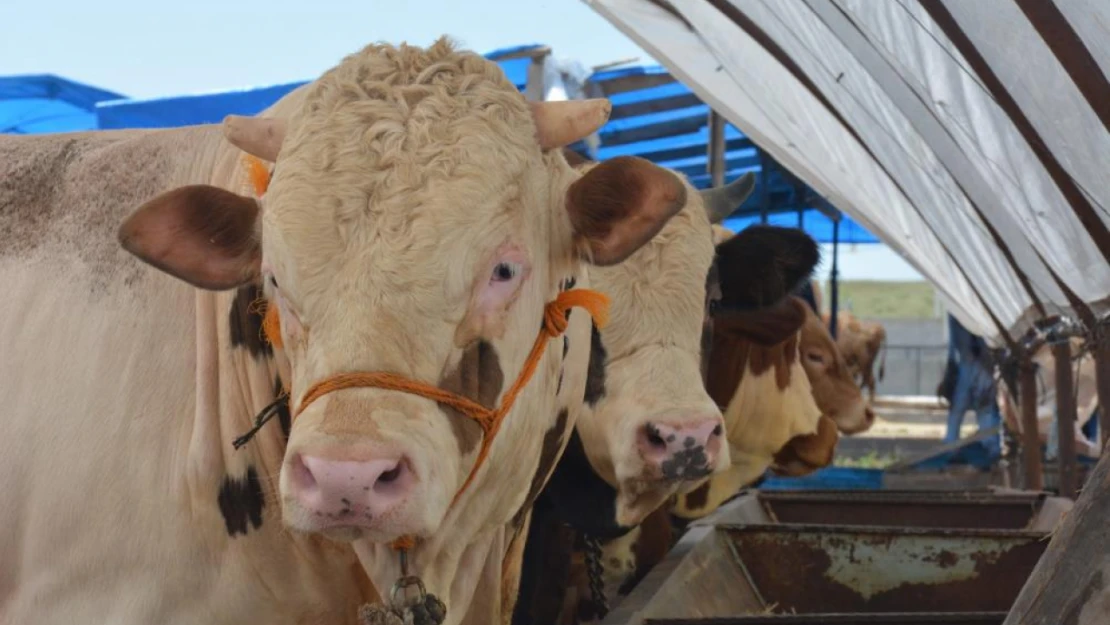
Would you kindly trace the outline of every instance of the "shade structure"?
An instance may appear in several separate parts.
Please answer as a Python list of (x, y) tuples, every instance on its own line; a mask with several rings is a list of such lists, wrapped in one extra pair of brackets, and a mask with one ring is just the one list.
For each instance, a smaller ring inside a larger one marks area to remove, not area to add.
[(1110, 306), (1110, 184), (1101, 172), (1110, 158), (1110, 41), (1103, 30), (1110, 21), (1110, 3), (1093, 0), (775, 0), (583, 0), (640, 45), (725, 118), (826, 199), (875, 234), (929, 279), (962, 325), (997, 344), (1028, 329), (1034, 321), (1054, 314), (1103, 316)]
[[(711, 142), (710, 107), (665, 68), (657, 65), (638, 65), (599, 71), (590, 76), (586, 84), (586, 96), (608, 98), (613, 106), (609, 121), (598, 131), (599, 146), (596, 156), (600, 160), (622, 156), (637, 156), (683, 174), (698, 189), (711, 188), (709, 148)], [(724, 148), (722, 163), (723, 182), (728, 183), (748, 173), (755, 174), (756, 189), (723, 225), (736, 232), (766, 218), (771, 224), (802, 228), (821, 243), (833, 241), (832, 220), (824, 213), (831, 212), (825, 201), (752, 142), (751, 138), (734, 126), (726, 123), (722, 129)], [(879, 239), (849, 218), (841, 216), (839, 240), (845, 243), (876, 243)]]

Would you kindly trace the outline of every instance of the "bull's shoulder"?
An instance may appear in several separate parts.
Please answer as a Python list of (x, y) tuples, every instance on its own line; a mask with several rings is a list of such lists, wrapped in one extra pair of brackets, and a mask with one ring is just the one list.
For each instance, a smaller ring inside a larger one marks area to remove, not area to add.
[(130, 212), (149, 199), (171, 187), (190, 182), (209, 182), (221, 140), (215, 126), (157, 131), (103, 131), (0, 138), (0, 255), (25, 259), (45, 253), (56, 258), (81, 260), (80, 265), (105, 275), (107, 266), (118, 266), (127, 258), (120, 252), (116, 234), (120, 224)]

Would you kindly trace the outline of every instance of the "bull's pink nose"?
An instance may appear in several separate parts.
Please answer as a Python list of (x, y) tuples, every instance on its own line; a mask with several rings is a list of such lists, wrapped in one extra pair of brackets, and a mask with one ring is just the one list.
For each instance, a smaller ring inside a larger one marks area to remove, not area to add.
[(407, 462), (400, 458), (372, 459), (360, 461), (341, 461), (305, 455), (294, 457), (292, 486), (294, 496), (307, 511), (340, 525), (368, 525), (377, 518), (386, 515), (404, 502), (414, 485), (415, 481)]
[(647, 423), (641, 430), (637, 440), (642, 458), (665, 479), (695, 479), (713, 472), (722, 443), (723, 425), (720, 416), (675, 423)]

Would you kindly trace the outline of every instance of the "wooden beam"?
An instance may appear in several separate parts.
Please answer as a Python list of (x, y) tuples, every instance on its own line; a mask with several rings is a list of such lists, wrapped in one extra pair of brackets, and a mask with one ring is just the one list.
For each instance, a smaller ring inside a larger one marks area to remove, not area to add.
[(1037, 412), (1037, 384), (1035, 368), (1030, 356), (1026, 353), (1022, 358), (1019, 369), (1020, 408), (1023, 434), (1022, 439), (1022, 451), (1025, 476), (1024, 489), (1038, 491), (1043, 490), (1044, 484)]
[(716, 110), (710, 110), (708, 121), (709, 130), (708, 168), (711, 179), (711, 187), (716, 188), (724, 185), (725, 163), (725, 120)]
[(1099, 410), (1099, 431), (1102, 453), (1106, 454), (1107, 444), (1110, 439), (1110, 343), (1103, 341), (1096, 341), (1093, 350), (1096, 368), (1096, 382)]
[(1077, 465), (1075, 431), (1077, 415), (1072, 368), (1071, 343), (1067, 340), (1061, 340), (1052, 346), (1056, 372), (1056, 397), (1058, 440), (1059, 492), (1061, 496), (1075, 498), (1077, 490)]
[(1057, 527), (1049, 544), (1015, 601), (1003, 625), (1054, 625), (1058, 624), (1095, 625), (1110, 622), (1110, 587), (1105, 578), (1105, 572), (1110, 570), (1110, 544), (1106, 540), (1106, 520), (1110, 518), (1110, 454), (1103, 454), (1074, 507)]

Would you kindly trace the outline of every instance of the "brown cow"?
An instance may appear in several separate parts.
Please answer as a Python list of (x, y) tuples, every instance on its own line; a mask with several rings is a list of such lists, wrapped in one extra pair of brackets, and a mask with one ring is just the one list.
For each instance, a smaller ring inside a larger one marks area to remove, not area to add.
[[(1083, 339), (1073, 338), (1069, 342), (1072, 359), (1080, 358), (1073, 365), (1073, 379), (1077, 410), (1077, 419), (1074, 427), (1078, 454), (1097, 459), (1101, 452), (1101, 441), (1097, 435), (1092, 441), (1081, 430), (1087, 419), (1098, 407), (1097, 385), (1095, 361), (1089, 353), (1082, 356)], [(1042, 345), (1033, 355), (1032, 360), (1037, 369), (1036, 377), (1038, 390), (1037, 397), (1038, 436), (1042, 443), (1047, 442), (1050, 430), (1055, 427), (1056, 387), (1056, 362), (1050, 345)], [(996, 391), (1000, 411), (1009, 429), (1020, 434), (1024, 429), (1019, 405), (1012, 400), (1011, 390), (1003, 377)]]
[[(867, 388), (870, 400), (874, 399), (876, 383), (875, 364), (879, 358), (877, 380), (882, 381), (885, 371), (885, 353), (886, 334), (885, 329), (880, 322), (862, 320), (849, 312), (839, 311), (837, 318), (837, 334), (836, 341), (854, 380), (858, 380), (861, 389)], [(830, 315), (825, 313), (821, 319), (828, 328)]]

